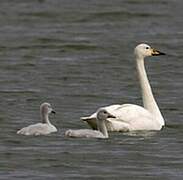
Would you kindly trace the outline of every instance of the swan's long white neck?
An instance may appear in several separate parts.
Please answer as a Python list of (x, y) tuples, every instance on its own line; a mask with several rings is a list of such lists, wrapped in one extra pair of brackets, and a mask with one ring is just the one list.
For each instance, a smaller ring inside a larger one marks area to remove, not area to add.
[(105, 120), (98, 120), (97, 118), (97, 123), (98, 129), (107, 139), (109, 137), (108, 134), (107, 128), (106, 127)]
[(163, 117), (155, 100), (152, 92), (151, 88), (146, 72), (144, 64), (144, 59), (145, 58), (136, 56), (137, 70), (139, 78), (142, 94), (144, 108), (151, 112), (156, 118), (160, 125), (164, 125), (164, 121)]

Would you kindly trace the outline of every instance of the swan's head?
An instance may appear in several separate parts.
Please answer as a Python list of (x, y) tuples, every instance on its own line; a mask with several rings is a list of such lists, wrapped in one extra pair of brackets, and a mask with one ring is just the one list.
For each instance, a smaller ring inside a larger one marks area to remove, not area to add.
[(153, 48), (146, 44), (141, 44), (137, 45), (134, 52), (136, 57), (143, 58), (150, 56), (152, 56), (165, 55), (165, 53), (159, 51)]
[(42, 103), (40, 107), (40, 111), (42, 115), (44, 115), (52, 113), (56, 114), (55, 113), (55, 112), (52, 108), (50, 104), (45, 102), (46, 103)]
[(97, 113), (97, 118), (99, 121), (102, 120), (106, 120), (108, 118), (117, 118), (115, 116), (111, 114), (105, 109), (104, 108), (100, 108)]

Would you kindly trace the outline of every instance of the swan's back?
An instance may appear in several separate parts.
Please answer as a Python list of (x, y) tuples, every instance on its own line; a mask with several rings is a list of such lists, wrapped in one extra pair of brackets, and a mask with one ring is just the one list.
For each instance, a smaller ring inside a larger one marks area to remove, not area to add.
[(57, 132), (57, 131), (56, 127), (50, 124), (42, 123), (36, 123), (38, 124), (31, 125), (23, 128), (18, 131), (17, 130), (17, 134), (28, 135), (36, 135), (34, 136), (41, 135), (45, 135), (49, 134), (53, 132)]
[(108, 107), (106, 107), (107, 110), (115, 116), (116, 116), (116, 119), (114, 120), (118, 120), (122, 121), (121, 120), (125, 122), (130, 123), (130, 122), (140, 118), (142, 119), (146, 118), (144, 119), (150, 119), (152, 118), (152, 114), (144, 108), (140, 106), (133, 104), (124, 104), (112, 110), (108, 109)]
[(151, 113), (144, 108), (140, 106), (133, 104), (124, 104), (117, 108), (112, 110), (111, 113), (109, 109), (109, 112), (112, 114), (117, 118), (113, 119), (108, 119), (106, 124), (108, 129), (111, 131), (123, 131), (142, 130), (155, 130), (160, 128), (160, 125), (155, 123), (154, 118)]
[(65, 132), (65, 136), (69, 137), (73, 137), (78, 138), (76, 137), (81, 138), (106, 138), (100, 131), (87, 129), (71, 130), (72, 129), (68, 130)]
[[(106, 125), (108, 130), (111, 131), (122, 131), (141, 130), (156, 130), (161, 129), (161, 125), (159, 124), (154, 123), (152, 114), (144, 108), (140, 106), (132, 104), (125, 104), (121, 105), (113, 105), (105, 107), (104, 108), (110, 113), (116, 117), (117, 118), (107, 119)], [(96, 127), (96, 113), (95, 113), (88, 117), (83, 117), (82, 120), (87, 121), (88, 124), (92, 127)]]

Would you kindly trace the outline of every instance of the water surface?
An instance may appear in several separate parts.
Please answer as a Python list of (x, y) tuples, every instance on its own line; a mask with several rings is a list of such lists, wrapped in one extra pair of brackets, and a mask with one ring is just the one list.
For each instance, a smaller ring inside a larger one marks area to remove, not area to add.
[[(182, 179), (183, 175), (182, 135), (183, 131), (182, 94), (183, 56), (182, 52), (183, 42), (182, 6), (183, 2), (178, 0), (154, 0), (150, 1), (140, 0), (87, 1), (81, 0), (34, 0), (30, 1), (16, 0), (1, 0), (0, 5), (1, 9), (0, 22), (0, 119), (0, 179), (7, 180), (11, 179), (15, 180), (24, 179), (36, 180), (59, 179), (140, 179)], [(140, 42), (146, 42), (158, 49), (165, 52), (167, 56), (148, 58), (146, 64), (149, 77), (156, 98), (168, 125), (160, 132), (111, 133), (109, 139), (105, 140), (68, 139), (63, 136), (65, 130), (69, 128), (88, 128), (88, 126), (79, 120), (80, 116), (87, 115), (95, 111), (98, 107), (116, 103), (131, 103), (142, 104), (136, 73), (133, 52), (133, 48)], [(27, 137), (16, 135), (16, 131), (20, 128), (39, 121), (39, 105), (45, 101), (50, 102), (58, 113), (50, 118), (59, 129), (58, 133), (43, 137)]]

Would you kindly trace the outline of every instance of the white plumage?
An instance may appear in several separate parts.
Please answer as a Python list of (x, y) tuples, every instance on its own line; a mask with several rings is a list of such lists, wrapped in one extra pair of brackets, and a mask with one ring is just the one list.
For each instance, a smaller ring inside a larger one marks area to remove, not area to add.
[[(144, 65), (144, 58), (150, 56), (160, 55), (164, 55), (165, 54), (152, 48), (149, 45), (145, 44), (139, 44), (135, 49), (135, 54), (138, 74), (141, 87), (143, 103), (144, 107), (132, 104), (115, 105), (111, 105), (103, 108), (105, 109), (110, 113), (116, 117), (116, 118), (111, 119), (107, 119), (106, 124), (108, 130), (111, 131), (122, 131), (145, 130), (160, 130), (165, 123), (163, 117), (153, 96), (153, 95), (147, 76)], [(84, 121), (86, 121), (94, 130), (96, 127), (96, 119), (97, 113), (95, 113), (90, 116), (80, 118)]]

